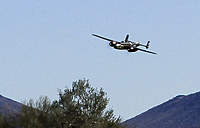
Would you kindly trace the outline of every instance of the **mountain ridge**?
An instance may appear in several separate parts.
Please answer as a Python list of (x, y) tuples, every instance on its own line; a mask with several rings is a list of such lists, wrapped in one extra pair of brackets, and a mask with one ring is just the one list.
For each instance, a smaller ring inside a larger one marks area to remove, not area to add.
[(127, 125), (127, 128), (134, 128), (135, 125), (138, 128), (180, 128), (200, 128), (200, 92), (199, 92), (188, 95), (179, 95), (171, 99), (164, 103), (154, 107), (141, 114), (140, 114), (135, 117), (125, 121), (123, 124)]
[[(125, 128), (178, 128), (200, 128), (200, 92), (199, 92), (188, 95), (179, 95), (171, 99), (144, 112), (130, 119), (123, 122), (122, 125), (128, 126)], [(19, 113), (23, 105), (24, 104), (22, 104), (18, 102), (0, 95), (0, 114), (4, 115), (15, 114)]]
[(3, 115), (16, 114), (20, 112), (23, 105), (24, 104), (22, 104), (18, 102), (8, 98), (1, 95), (0, 96), (0, 114)]

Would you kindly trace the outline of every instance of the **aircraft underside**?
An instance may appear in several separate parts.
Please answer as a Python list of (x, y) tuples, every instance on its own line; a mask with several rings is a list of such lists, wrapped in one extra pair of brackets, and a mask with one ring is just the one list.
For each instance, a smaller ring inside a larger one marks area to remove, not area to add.
[(128, 52), (135, 52), (139, 49), (134, 48), (132, 49), (128, 49)]
[(117, 45), (113, 47), (116, 49), (122, 50), (126, 50), (130, 49), (130, 46)]

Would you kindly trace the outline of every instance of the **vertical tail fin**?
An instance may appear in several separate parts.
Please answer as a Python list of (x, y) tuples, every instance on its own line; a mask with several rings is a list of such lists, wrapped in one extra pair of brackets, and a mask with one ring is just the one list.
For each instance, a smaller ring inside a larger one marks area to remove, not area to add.
[(125, 42), (128, 42), (129, 35), (127, 33), (125, 40)]
[(148, 41), (146, 45), (146, 49), (150, 48), (149, 47), (150, 41)]

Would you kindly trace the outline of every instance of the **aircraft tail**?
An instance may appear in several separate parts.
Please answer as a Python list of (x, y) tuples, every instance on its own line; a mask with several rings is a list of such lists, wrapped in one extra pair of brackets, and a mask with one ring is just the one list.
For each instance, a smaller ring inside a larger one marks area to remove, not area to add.
[(148, 41), (145, 47), (146, 47), (147, 50), (149, 47), (150, 41)]
[(125, 42), (128, 42), (129, 35), (127, 33), (125, 40)]

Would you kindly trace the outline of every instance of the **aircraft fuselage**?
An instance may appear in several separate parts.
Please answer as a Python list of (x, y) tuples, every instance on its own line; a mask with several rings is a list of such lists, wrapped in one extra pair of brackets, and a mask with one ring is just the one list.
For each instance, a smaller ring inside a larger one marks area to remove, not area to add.
[[(135, 47), (140, 46), (138, 44), (140, 43), (130, 42), (132, 41), (126, 42), (123, 41), (119, 43), (115, 42), (110, 42), (110, 46), (116, 48), (114, 49), (122, 50), (126, 50), (137, 48)], [(134, 50), (132, 50), (132, 51), (133, 51)]]

